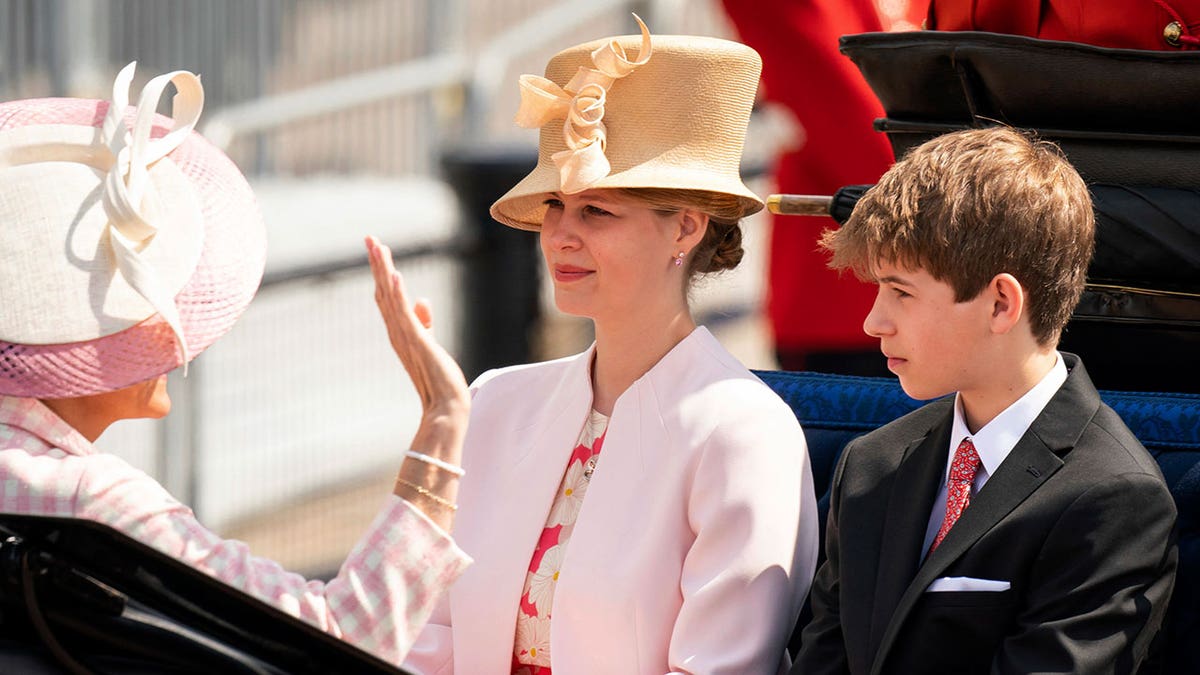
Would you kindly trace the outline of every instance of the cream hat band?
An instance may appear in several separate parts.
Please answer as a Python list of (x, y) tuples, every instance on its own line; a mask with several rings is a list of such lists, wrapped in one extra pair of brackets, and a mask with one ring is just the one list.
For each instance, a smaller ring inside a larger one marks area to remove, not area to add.
[[(99, 130), (75, 126), (40, 125), (0, 131), (0, 182), (21, 198), (0, 200), (0, 250), (23, 252), (0, 268), (0, 285), (10, 287), (33, 282), (42, 292), (16, 297), (6, 302), (0, 340), (28, 344), (54, 344), (92, 339), (127, 329), (158, 312), (172, 329), (185, 362), (188, 352), (173, 297), (192, 274), (204, 243), (198, 205), (187, 181), (170, 161), (159, 162), (192, 131), (203, 107), (203, 91), (196, 76), (182, 70), (155, 77), (143, 89), (133, 132), (126, 131), (122, 119), (136, 65), (132, 62), (118, 74), (113, 90), (113, 102)], [(164, 137), (150, 140), (150, 130), (158, 100), (169, 82), (174, 82), (178, 91), (173, 102), (175, 125)], [(77, 264), (64, 267), (51, 264), (47, 258), (59, 258), (64, 253), (53, 244), (68, 241), (67, 255)], [(93, 197), (81, 203), (55, 196), (63, 194), (85, 194)], [(94, 276), (109, 276), (114, 265), (119, 271), (107, 285), (95, 283)], [(171, 209), (170, 227), (161, 231), (154, 223), (163, 223), (165, 210)], [(76, 303), (77, 296), (91, 294), (92, 304)], [(47, 307), (55, 307), (53, 320), (47, 321)]]
[(521, 104), (515, 119), (517, 125), (526, 128), (540, 128), (556, 119), (563, 119), (563, 134), (567, 149), (552, 154), (551, 158), (560, 171), (562, 192), (572, 194), (583, 191), (610, 173), (611, 167), (605, 155), (606, 129), (603, 120), (608, 90), (616, 80), (630, 74), (638, 67), (647, 63), (652, 55), (651, 35), (643, 21), (635, 15), (643, 37), (637, 61), (629, 60), (624, 48), (616, 40), (610, 40), (591, 53), (593, 67), (581, 66), (564, 88), (547, 79), (534, 75), (522, 75), (519, 80)]

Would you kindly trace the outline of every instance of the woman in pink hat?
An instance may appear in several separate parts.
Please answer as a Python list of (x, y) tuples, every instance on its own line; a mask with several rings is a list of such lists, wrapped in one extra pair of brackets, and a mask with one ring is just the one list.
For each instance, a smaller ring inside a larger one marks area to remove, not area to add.
[(519, 125), (541, 129), (539, 164), (491, 208), (492, 216), (506, 225), (538, 233), (558, 309), (593, 320), (596, 343), (577, 357), (486, 372), (474, 383), (455, 538), (477, 561), (450, 590), (414, 647), (405, 665), (419, 673), (570, 675), (597, 673), (774, 673), (787, 663), (785, 645), (811, 580), (817, 556), (816, 504), (803, 434), (789, 408), (692, 319), (686, 296), (696, 277), (736, 266), (742, 257), (740, 220), (763, 204), (739, 179), (740, 155), (761, 66), (753, 49), (711, 37), (651, 36), (642, 24), (642, 34), (574, 46), (551, 59), (545, 77), (523, 76)]
[[(203, 92), (196, 75), (178, 70), (148, 82), (135, 109), (126, 105), (134, 68), (132, 63), (118, 74), (111, 102), (74, 99), (25, 100), (0, 104), (0, 427), (0, 512), (85, 518), (104, 523), (396, 664), (403, 658), (441, 591), (470, 563), (448, 535), (461, 470), (458, 465), (470, 405), (461, 371), (430, 336), (428, 307), (409, 305), (387, 249), (372, 239), (367, 244), (377, 284), (376, 298), (392, 343), (423, 399), (424, 416), (397, 478), (395, 492), (332, 581), (308, 581), (248, 552), (244, 544), (218, 538), (152, 479), (115, 456), (98, 453), (91, 443), (112, 423), (122, 419), (165, 416), (170, 409), (164, 374), (186, 363), (228, 330), (254, 295), (264, 267), (265, 232), (249, 186), (232, 162), (193, 130), (202, 106)], [(177, 88), (171, 119), (153, 112), (168, 81)]]

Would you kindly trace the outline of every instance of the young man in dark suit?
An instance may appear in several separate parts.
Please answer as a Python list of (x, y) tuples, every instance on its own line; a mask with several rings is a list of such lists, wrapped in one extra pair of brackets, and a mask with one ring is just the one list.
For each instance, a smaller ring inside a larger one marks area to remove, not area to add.
[(1078, 356), (1056, 352), (1058, 338), (1082, 292), (1093, 245), (1094, 221), (1087, 187), (1055, 147), (1004, 127), (945, 134), (916, 148), (861, 199), (848, 223), (822, 238), (835, 266), (878, 283), (878, 293), (863, 328), (875, 337), (907, 394), (920, 400), (946, 396), (847, 445), (836, 471), (826, 534), (827, 561), (818, 571), (811, 594), (814, 617), (805, 628), (794, 673), (1128, 673), (1137, 671), (1162, 620), (1174, 578), (1177, 557), (1172, 535), (1176, 508), (1156, 464), (1113, 411), (1102, 403)]

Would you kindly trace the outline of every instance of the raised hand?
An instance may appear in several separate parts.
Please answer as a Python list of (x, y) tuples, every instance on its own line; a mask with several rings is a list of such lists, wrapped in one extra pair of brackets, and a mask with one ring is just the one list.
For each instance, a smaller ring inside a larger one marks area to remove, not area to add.
[(421, 301), (411, 303), (401, 275), (395, 270), (389, 248), (373, 237), (367, 237), (366, 242), (370, 262), (375, 282), (375, 300), (386, 327), (391, 345), (404, 366), (421, 398), (423, 409), (428, 412), (444, 405), (469, 405), (467, 386), (462, 371), (450, 355), (436, 341), (431, 331), (432, 317), (429, 306)]
[[(399, 273), (395, 270), (390, 249), (373, 237), (367, 237), (365, 242), (375, 283), (375, 300), (386, 327), (391, 345), (412, 380), (422, 403), (423, 415), (411, 445), (413, 451), (442, 462), (457, 465), (461, 463), (461, 451), (469, 415), (470, 400), (465, 379), (459, 366), (435, 339), (431, 331), (432, 319), (430, 308), (423, 302), (411, 302)], [(436, 522), (449, 530), (453, 514), (453, 503), (457, 490), (457, 475), (427, 461), (409, 461), (403, 463), (394, 492), (420, 508)]]

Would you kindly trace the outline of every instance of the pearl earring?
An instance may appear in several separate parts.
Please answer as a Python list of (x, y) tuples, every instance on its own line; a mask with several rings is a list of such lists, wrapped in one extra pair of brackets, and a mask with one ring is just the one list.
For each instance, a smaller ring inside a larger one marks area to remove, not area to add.
[(682, 265), (685, 254), (685, 251), (680, 251), (677, 256), (674, 260), (674, 265), (678, 267)]

